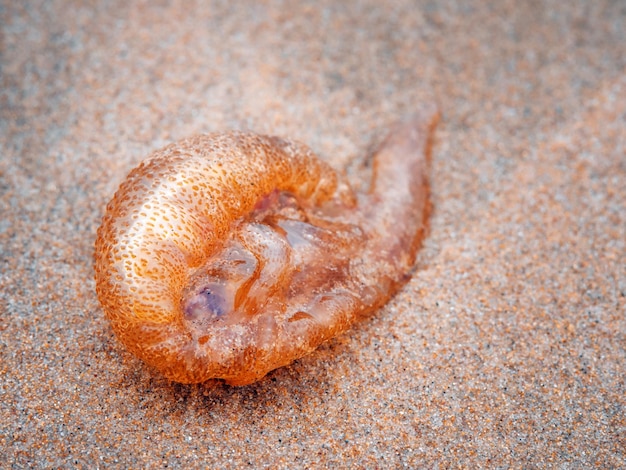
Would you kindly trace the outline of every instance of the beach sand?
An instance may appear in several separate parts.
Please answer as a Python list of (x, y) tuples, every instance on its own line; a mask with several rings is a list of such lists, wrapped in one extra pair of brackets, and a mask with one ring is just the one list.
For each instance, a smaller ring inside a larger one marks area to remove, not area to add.
[[(0, 467), (7, 468), (497, 468), (616, 468), (626, 464), (626, 3), (618, 1), (467, 2), (447, 1), (190, 2), (176, 1), (104, 1), (91, 6), (69, 1), (25, 1), (0, 3), (0, 385)], [(127, 352), (115, 337), (96, 299), (93, 276), (93, 243), (106, 204), (128, 172), (153, 150), (194, 133), (240, 129), (288, 137), (305, 143), (359, 186), (367, 183), (367, 159), (392, 124), (429, 99), (437, 101), (443, 113), (433, 146), (430, 226), (413, 278), (389, 304), (308, 356), (248, 387), (232, 387), (216, 381), (194, 386), (171, 383)]]

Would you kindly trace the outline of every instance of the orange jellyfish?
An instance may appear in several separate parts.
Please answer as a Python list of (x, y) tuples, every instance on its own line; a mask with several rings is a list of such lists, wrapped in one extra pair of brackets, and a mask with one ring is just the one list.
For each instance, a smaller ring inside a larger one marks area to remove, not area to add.
[(233, 385), (251, 384), (269, 372), (313, 351), (323, 342), (346, 330), (359, 318), (382, 306), (408, 280), (423, 235), (428, 199), (427, 163), (431, 137), (438, 118), (436, 106), (425, 106), (411, 118), (397, 125), (374, 155), (371, 186), (366, 193), (355, 193), (341, 175), (301, 144), (275, 137), (236, 132), (196, 136), (173, 144), (155, 152), (130, 173), (108, 205), (95, 243), (95, 275), (97, 296), (117, 336), (130, 351), (174, 381), (191, 384), (218, 377)]

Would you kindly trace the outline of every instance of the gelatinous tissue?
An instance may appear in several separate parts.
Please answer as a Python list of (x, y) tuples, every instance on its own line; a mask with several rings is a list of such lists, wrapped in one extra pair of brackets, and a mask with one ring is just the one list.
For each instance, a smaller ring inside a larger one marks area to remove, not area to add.
[(95, 244), (95, 275), (97, 295), (116, 334), (129, 350), (172, 380), (191, 384), (218, 377), (233, 385), (246, 385), (312, 351), (325, 341), (348, 329), (355, 320), (381, 306), (408, 280), (424, 231), (428, 194), (427, 169), (431, 137), (439, 115), (434, 105), (426, 105), (410, 118), (396, 125), (374, 156), (371, 185), (367, 193), (355, 193), (342, 176), (301, 144), (279, 138), (239, 132), (201, 135), (177, 142), (154, 153), (129, 174), (107, 207)]

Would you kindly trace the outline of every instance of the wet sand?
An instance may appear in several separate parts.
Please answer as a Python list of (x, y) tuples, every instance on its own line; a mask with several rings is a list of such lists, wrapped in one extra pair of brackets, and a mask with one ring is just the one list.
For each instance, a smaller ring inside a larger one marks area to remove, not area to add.
[[(626, 464), (626, 6), (620, 1), (469, 2), (342, 2), (102, 2), (91, 8), (70, 1), (4, 2), (0, 8), (0, 359), (0, 463), (7, 468), (161, 468), (425, 468), (468, 467), (618, 468)], [(433, 147), (430, 230), (411, 281), (387, 306), (310, 355), (252, 385), (236, 388), (217, 381), (191, 386), (171, 383), (130, 355), (116, 339), (95, 297), (92, 260), (94, 239), (105, 205), (130, 169), (154, 149), (195, 133), (241, 128), (301, 140), (360, 186), (367, 181), (367, 158), (392, 124), (425, 101), (435, 99), (443, 111)]]

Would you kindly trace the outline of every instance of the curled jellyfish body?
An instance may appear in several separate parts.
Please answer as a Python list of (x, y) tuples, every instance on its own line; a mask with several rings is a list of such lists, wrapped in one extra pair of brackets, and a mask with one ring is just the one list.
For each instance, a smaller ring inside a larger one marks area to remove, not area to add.
[(196, 136), (173, 144), (155, 152), (130, 173), (108, 205), (95, 243), (95, 275), (97, 295), (117, 335), (130, 351), (174, 381), (193, 384), (218, 377), (233, 385), (246, 385), (314, 350), (323, 342), (348, 329), (355, 320), (383, 305), (409, 278), (424, 231), (428, 195), (427, 164), (431, 136), (438, 117), (436, 106), (425, 106), (411, 118), (398, 124), (374, 155), (369, 192), (356, 194), (338, 173), (301, 144), (277, 138), (237, 132)]

